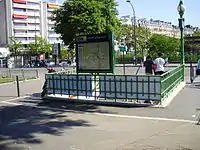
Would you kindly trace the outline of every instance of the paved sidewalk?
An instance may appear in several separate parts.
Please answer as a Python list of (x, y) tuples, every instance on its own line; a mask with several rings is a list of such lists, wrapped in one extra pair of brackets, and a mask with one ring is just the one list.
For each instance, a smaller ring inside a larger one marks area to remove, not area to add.
[[(30, 80), (28, 81), (24, 81), (20, 82), (20, 96), (33, 95), (31, 94), (37, 93), (41, 93), (43, 84), (44, 84), (44, 75), (41, 74), (39, 79)], [(7, 84), (4, 84), (0, 85), (0, 101), (16, 98), (17, 96), (17, 87), (16, 83), (11, 83)]]

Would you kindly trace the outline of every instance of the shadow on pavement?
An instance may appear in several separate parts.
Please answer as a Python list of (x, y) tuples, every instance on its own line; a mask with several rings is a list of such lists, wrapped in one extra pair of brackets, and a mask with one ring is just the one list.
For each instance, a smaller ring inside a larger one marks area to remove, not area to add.
[[(106, 111), (107, 110), (103, 110), (101, 106), (104, 106), (104, 108), (112, 108), (110, 107), (119, 108), (140, 108), (152, 106), (151, 104), (141, 104), (125, 105), (127, 104), (121, 105), (114, 104), (98, 103), (88, 103), (85, 101), (67, 100), (56, 100), (58, 99), (52, 100), (42, 100), (40, 96), (40, 93), (35, 93), (31, 96), (33, 97), (28, 97), (23, 100), (22, 101), (22, 102), (26, 102), (33, 103), (37, 102), (37, 106), (46, 106), (52, 108), (59, 109), (63, 109), (67, 111), (78, 113), (86, 112), (107, 113), (111, 114), (115, 114), (118, 112), (114, 112), (110, 110)], [(38, 100), (39, 99), (41, 100)]]
[[(35, 135), (36, 134), (48, 134), (56, 136), (58, 136), (62, 135), (63, 131), (63, 130), (70, 129), (76, 126), (83, 126), (88, 127), (92, 125), (87, 122), (88, 121), (82, 120), (75, 120), (69, 119), (67, 115), (63, 115), (63, 112), (59, 111), (54, 111), (39, 109), (31, 107), (25, 106), (13, 106), (11, 107), (7, 106), (5, 107), (1, 107), (0, 110), (0, 150), (17, 150), (17, 147), (21, 144), (39, 144), (43, 142), (40, 138)], [(8, 143), (12, 143), (14, 144), (16, 148), (12, 149), (12, 147), (8, 147), (13, 144), (6, 144)]]
[(188, 84), (187, 87), (198, 89), (200, 89), (200, 82), (195, 82), (197, 83)]

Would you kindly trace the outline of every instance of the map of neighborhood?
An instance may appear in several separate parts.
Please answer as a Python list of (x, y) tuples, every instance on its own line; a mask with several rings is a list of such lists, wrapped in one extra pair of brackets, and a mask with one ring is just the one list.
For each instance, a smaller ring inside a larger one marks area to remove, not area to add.
[(109, 42), (99, 42), (97, 43), (86, 43), (80, 44), (78, 45), (78, 49), (79, 69), (90, 70), (105, 70), (110, 68), (109, 58)]

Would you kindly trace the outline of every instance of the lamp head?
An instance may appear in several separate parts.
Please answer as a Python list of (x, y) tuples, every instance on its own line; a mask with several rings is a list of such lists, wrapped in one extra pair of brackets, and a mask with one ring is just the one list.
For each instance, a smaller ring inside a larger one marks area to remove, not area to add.
[(184, 1), (180, 0), (179, 4), (177, 8), (178, 11), (181, 17), (182, 17), (185, 11), (185, 5), (184, 7), (183, 2)]
[(130, 3), (130, 0), (126, 0), (126, 2)]

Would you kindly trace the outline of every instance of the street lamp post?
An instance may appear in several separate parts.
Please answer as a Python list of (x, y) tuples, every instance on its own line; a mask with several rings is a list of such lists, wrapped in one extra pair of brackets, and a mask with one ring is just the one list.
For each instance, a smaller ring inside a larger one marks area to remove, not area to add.
[(183, 65), (183, 69), (182, 73), (183, 75), (183, 79), (182, 79), (184, 82), (184, 77), (185, 71), (184, 67), (185, 63), (184, 48), (184, 37), (183, 33), (184, 29), (184, 20), (183, 16), (185, 11), (185, 6), (184, 8), (183, 2), (184, 1), (180, 0), (179, 4), (177, 8), (178, 12), (179, 12), (180, 18), (178, 19), (179, 21), (179, 26), (181, 34), (181, 38), (180, 39), (181, 43), (180, 47), (181, 55), (181, 64)]
[[(135, 10), (133, 6), (133, 5), (130, 0), (125, 1), (130, 4), (132, 8), (133, 12), (132, 26), (133, 28), (134, 26), (133, 31), (134, 29), (133, 33), (134, 32), (132, 35), (132, 39), (134, 40), (134, 44), (135, 56), (135, 65), (137, 65), (137, 57), (136, 59), (137, 52), (136, 48), (137, 49), (136, 43), (137, 39), (136, 41), (136, 17)], [(134, 20), (134, 24), (133, 22)]]
[(185, 63), (184, 48), (184, 37), (183, 33), (184, 29), (184, 20), (183, 16), (185, 11), (185, 6), (184, 8), (183, 2), (184, 1), (180, 0), (179, 4), (177, 8), (178, 12), (180, 16), (179, 20), (178, 18), (179, 22), (179, 26), (181, 34), (181, 38), (180, 39), (181, 43), (180, 47), (181, 57), (181, 64), (184, 65)]

